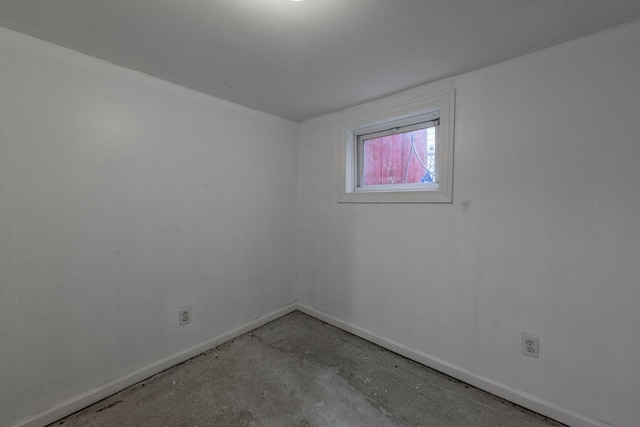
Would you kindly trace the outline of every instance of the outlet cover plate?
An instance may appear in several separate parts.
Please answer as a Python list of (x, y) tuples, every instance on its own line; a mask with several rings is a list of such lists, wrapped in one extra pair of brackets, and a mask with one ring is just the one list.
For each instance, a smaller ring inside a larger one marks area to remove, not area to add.
[(521, 351), (523, 355), (536, 358), (539, 358), (539, 337), (536, 335), (528, 333), (522, 333), (521, 338)]
[(192, 318), (192, 308), (191, 306), (188, 306), (180, 308), (179, 313), (179, 322), (181, 326), (190, 323)]

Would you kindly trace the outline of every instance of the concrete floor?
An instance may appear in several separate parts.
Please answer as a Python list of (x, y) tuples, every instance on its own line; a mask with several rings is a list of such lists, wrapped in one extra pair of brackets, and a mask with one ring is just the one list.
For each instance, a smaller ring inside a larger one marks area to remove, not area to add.
[(557, 423), (421, 365), (299, 312), (290, 314), (146, 380), (51, 425), (82, 426), (350, 426), (562, 426)]

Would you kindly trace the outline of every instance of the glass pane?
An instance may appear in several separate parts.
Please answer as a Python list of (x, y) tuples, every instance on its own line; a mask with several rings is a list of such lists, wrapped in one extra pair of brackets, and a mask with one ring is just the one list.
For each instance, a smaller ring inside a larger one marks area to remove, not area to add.
[(363, 168), (362, 185), (366, 186), (377, 185), (425, 183), (437, 183), (436, 172), (435, 127), (425, 128), (376, 138), (367, 139), (363, 140)]

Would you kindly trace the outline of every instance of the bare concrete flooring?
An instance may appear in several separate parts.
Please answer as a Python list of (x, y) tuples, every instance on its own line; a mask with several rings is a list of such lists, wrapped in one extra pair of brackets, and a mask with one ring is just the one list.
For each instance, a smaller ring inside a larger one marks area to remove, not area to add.
[(367, 426), (562, 426), (555, 422), (435, 371), (299, 312), (294, 312), (179, 365), (165, 371), (51, 425), (53, 426)]

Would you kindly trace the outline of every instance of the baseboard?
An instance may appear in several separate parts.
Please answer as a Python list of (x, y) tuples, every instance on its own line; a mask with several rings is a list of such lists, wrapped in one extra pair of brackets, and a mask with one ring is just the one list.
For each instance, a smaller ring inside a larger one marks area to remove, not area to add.
[(17, 422), (9, 427), (42, 427), (54, 422), (122, 390), (169, 368), (192, 358), (219, 345), (287, 314), (297, 309), (297, 304), (291, 304), (248, 323), (180, 352), (155, 362), (136, 371), (79, 395), (57, 406)]
[(399, 343), (379, 336), (372, 332), (300, 303), (293, 303), (225, 333), (178, 353), (155, 362), (127, 375), (77, 396), (57, 406), (17, 422), (9, 427), (42, 427), (54, 422), (158, 373), (194, 357), (221, 344), (283, 316), (297, 310), (367, 340), (464, 382), (545, 416), (574, 427), (612, 427), (608, 424), (603, 423), (539, 398), (477, 374), (458, 366), (416, 350), (411, 349)]
[(573, 427), (612, 427), (606, 424), (539, 398), (477, 374), (458, 366), (416, 350), (411, 349), (401, 344), (379, 336), (372, 332), (336, 318), (329, 314), (317, 310), (303, 304), (297, 303), (295, 308), (304, 313), (383, 347), (410, 359), (418, 362), (466, 383), (540, 414)]

